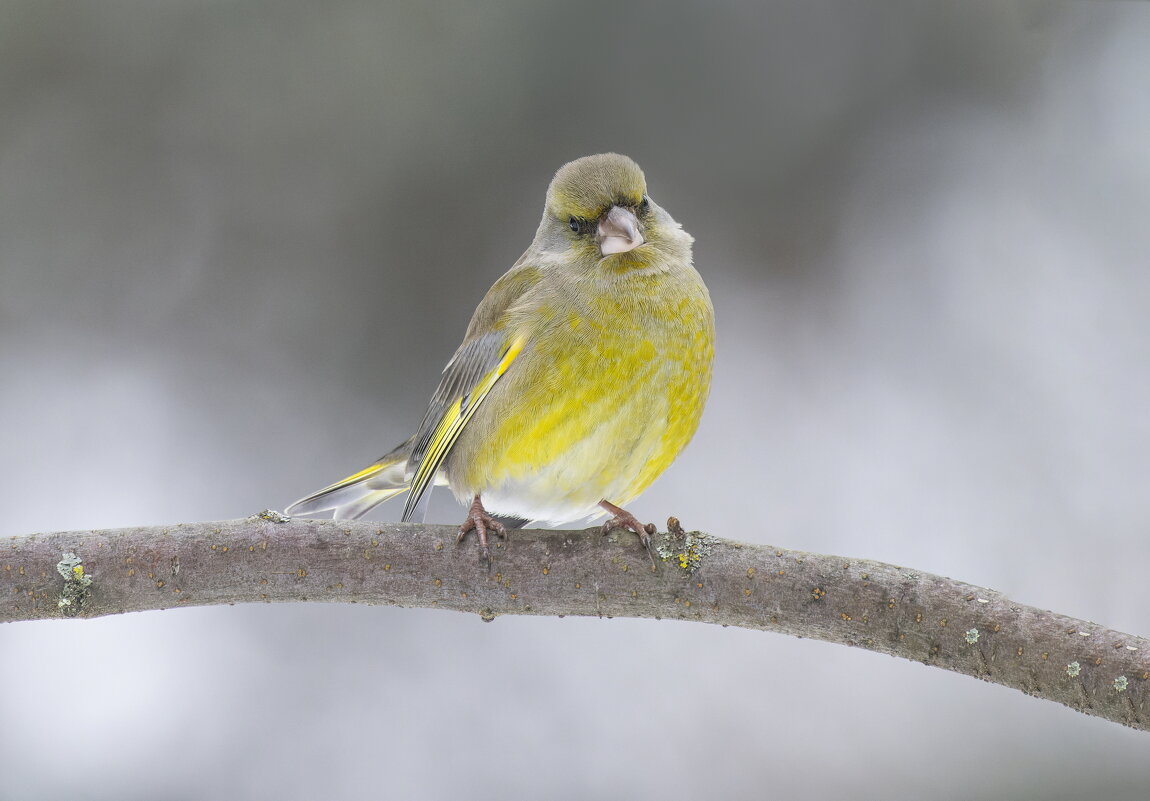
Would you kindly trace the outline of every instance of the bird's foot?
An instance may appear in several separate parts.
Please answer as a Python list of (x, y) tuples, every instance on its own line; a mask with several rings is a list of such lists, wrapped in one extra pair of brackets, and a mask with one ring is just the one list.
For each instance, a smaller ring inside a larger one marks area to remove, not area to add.
[(474, 530), (478, 536), (481, 556), (490, 563), (491, 557), (488, 549), (487, 538), (488, 529), (504, 539), (508, 537), (505, 525), (488, 513), (483, 506), (480, 495), (476, 495), (469, 508), (466, 520), (460, 525), (457, 540), (457, 544), (461, 543), (469, 532)]
[(598, 505), (613, 516), (602, 525), (602, 532), (604, 536), (614, 529), (621, 528), (632, 531), (638, 535), (651, 560), (652, 569), (656, 567), (655, 559), (650, 544), (650, 538), (657, 530), (654, 524), (642, 524), (633, 514), (606, 500), (602, 500)]

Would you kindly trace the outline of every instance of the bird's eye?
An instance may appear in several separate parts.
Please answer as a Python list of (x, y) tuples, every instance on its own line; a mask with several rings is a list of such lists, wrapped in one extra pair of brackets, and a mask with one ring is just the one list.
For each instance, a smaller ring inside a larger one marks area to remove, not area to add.
[(581, 228), (581, 224), (579, 220), (575, 217), (571, 216), (568, 221), (570, 229), (574, 232), (578, 233)]
[(650, 201), (648, 197), (644, 195), (638, 207), (639, 213), (644, 213), (648, 211), (650, 206)]

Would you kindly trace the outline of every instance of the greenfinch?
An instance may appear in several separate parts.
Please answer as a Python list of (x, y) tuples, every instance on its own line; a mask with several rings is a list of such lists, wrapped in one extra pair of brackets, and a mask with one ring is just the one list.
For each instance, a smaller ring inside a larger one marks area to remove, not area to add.
[(402, 519), (422, 521), (432, 485), (446, 485), (469, 509), (458, 539), (474, 529), (485, 555), (489, 530), (506, 537), (506, 529), (534, 521), (557, 524), (609, 514), (604, 531), (619, 527), (633, 530), (647, 547), (650, 531), (621, 506), (635, 499), (667, 468), (694, 435), (710, 389), (715, 321), (708, 291), (692, 263), (692, 237), (648, 196), (644, 174), (634, 160), (609, 152), (578, 159), (559, 168), (548, 188), (542, 219), (530, 247), (490, 289), (473, 314), (463, 342), (445, 368), (416, 434), (369, 466), (292, 504), (286, 512), (297, 516), (332, 509), (336, 518), (357, 518), (392, 497), (409, 491)]

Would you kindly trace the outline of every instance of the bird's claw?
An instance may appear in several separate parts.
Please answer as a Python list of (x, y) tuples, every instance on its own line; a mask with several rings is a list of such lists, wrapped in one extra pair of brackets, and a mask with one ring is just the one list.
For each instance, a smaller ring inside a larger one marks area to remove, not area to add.
[(652, 568), (656, 569), (656, 564), (650, 541), (651, 536), (655, 534), (657, 530), (656, 526), (651, 523), (643, 524), (631, 513), (605, 500), (600, 502), (600, 506), (613, 515), (602, 526), (601, 531), (604, 536), (619, 527), (636, 533), (647, 552), (650, 559)]
[(467, 517), (459, 529), (456, 544), (461, 544), (469, 532), (475, 531), (479, 540), (481, 558), (491, 562), (491, 556), (488, 548), (487, 535), (489, 530), (506, 540), (508, 535), (505, 525), (487, 513), (483, 506), (479, 496), (476, 496), (469, 509)]

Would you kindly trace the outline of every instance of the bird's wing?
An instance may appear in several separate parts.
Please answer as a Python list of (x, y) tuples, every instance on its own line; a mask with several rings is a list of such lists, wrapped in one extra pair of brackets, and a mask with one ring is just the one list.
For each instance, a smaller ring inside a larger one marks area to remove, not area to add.
[(411, 479), (410, 491), (402, 520), (422, 520), (427, 504), (426, 494), (445, 458), (463, 430), (496, 383), (523, 350), (529, 338), (521, 327), (508, 325), (507, 311), (541, 280), (541, 270), (528, 265), (526, 253), (512, 269), (496, 282), (475, 311), (464, 342), (445, 368), (439, 386), (433, 395), (424, 418), (414, 438), (414, 445), (407, 466)]
[(446, 367), (439, 386), (432, 398), (423, 421), (415, 437), (415, 443), (407, 466), (412, 473), (410, 491), (402, 520), (422, 519), (426, 504), (424, 497), (445, 457), (492, 388), (521, 352), (527, 340), (525, 335), (510, 336), (504, 331), (488, 333), (466, 341)]

